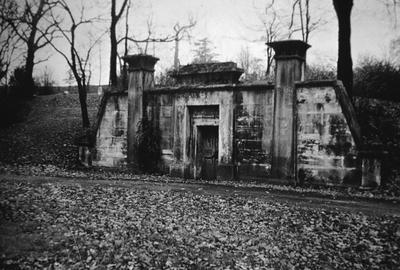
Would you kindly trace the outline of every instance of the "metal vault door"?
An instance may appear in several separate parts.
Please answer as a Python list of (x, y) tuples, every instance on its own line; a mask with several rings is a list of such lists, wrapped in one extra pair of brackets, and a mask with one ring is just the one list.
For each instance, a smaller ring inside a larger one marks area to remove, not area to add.
[(196, 160), (195, 173), (195, 178), (199, 178), (209, 180), (215, 180), (218, 161), (218, 126), (197, 126), (197, 130), (195, 153)]

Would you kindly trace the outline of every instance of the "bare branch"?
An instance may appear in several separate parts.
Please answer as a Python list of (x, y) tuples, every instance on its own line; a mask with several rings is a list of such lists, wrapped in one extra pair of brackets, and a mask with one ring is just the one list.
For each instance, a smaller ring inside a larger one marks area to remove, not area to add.
[(86, 56), (84, 62), (85, 62), (85, 66), (84, 69), (86, 69), (86, 66), (89, 61), (90, 56), (91, 52), (96, 45), (99, 44), (99, 43), (104, 36), (108, 33), (108, 31), (104, 31), (103, 34), (99, 35), (99, 36), (92, 44), (87, 51)]
[(106, 32), (99, 36), (89, 47), (83, 57), (77, 50), (76, 37), (76, 30), (81, 25), (92, 22), (91, 20), (85, 18), (85, 7), (82, 5), (80, 10), (79, 19), (77, 20), (67, 3), (63, 0), (60, 0), (60, 5), (62, 9), (70, 19), (69, 30), (63, 29), (56, 19), (53, 13), (52, 15), (53, 23), (64, 38), (69, 44), (69, 55), (57, 47), (51, 39), (45, 35), (43, 36), (46, 40), (66, 61), (73, 75), (78, 86), (79, 99), (81, 106), (83, 128), (87, 128), (90, 126), (87, 109), (86, 100), (86, 92), (91, 75), (91, 71), (87, 70), (88, 64), (90, 70), (90, 65), (89, 60), (92, 49), (98, 42)]
[(35, 65), (39, 64), (43, 62), (45, 62), (49, 60), (51, 56), (47, 56), (46, 58), (39, 60), (35, 61)]
[[(49, 17), (49, 15), (58, 2), (54, 0), (41, 0), (33, 1), (25, 0), (20, 2), (9, 1), (10, 5), (14, 5), (15, 10), (12, 12), (1, 12), (1, 20), (4, 20), (12, 29), (16, 36), (26, 45), (25, 68), (28, 78), (29, 84), (33, 84), (33, 80), (32, 75), (34, 66), (37, 62), (35, 62), (35, 55), (38, 50), (49, 44), (45, 39), (45, 35), (48, 39), (52, 39), (55, 32), (55, 26), (42, 23), (44, 21)], [(44, 26), (44, 29), (39, 29)], [(4, 3), (8, 0), (2, 2)]]
[(149, 37), (144, 39), (135, 39), (131, 37), (124, 37), (118, 40), (118, 44), (126, 39), (127, 40), (136, 43), (140, 43), (157, 42), (161, 43), (168, 42), (172, 42), (175, 40), (173, 36), (166, 36), (168, 37), (158, 38), (153, 38)]
[(116, 16), (116, 17), (117, 22), (120, 18), (127, 4), (128, 0), (124, 0), (124, 1), (120, 9), (120, 10)]
[(293, 26), (294, 22), (295, 13), (296, 7), (296, 5), (298, 5), (299, 0), (295, 0), (292, 6), (291, 18), (290, 21), (289, 26), (289, 30), (291, 30)]
[(59, 23), (58, 21), (54, 21), (54, 22), (48, 25), (44, 31), (40, 31), (41, 35), (37, 38), (35, 42), (35, 47), (36, 45), (37, 49), (43, 48), (44, 46), (48, 45), (48, 42), (46, 41), (42, 42), (42, 44), (38, 44), (44, 39), (44, 36), (49, 36), (51, 41), (53, 39), (57, 29), (56, 25), (60, 24)]
[(181, 26), (180, 25), (178, 21), (174, 26), (173, 29), (175, 33), (174, 34), (175, 40), (181, 40), (184, 36), (185, 32), (186, 34), (188, 30), (194, 27), (197, 23), (196, 19), (195, 21), (190, 15), (188, 24)]

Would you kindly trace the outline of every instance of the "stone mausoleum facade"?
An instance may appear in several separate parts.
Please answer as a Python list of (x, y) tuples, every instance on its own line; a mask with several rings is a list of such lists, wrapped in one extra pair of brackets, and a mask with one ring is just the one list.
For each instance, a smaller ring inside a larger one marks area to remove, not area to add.
[(238, 80), (243, 71), (233, 62), (186, 65), (172, 75), (178, 84), (172, 87), (154, 87), (154, 67), (158, 59), (147, 55), (135, 55), (124, 57), (129, 64), (129, 86), (126, 92), (106, 93), (102, 100), (93, 144), (80, 148), (81, 160), (88, 165), (96, 166), (119, 167), (135, 163), (135, 140), (139, 122), (145, 115), (161, 133), (162, 160), (159, 165), (164, 173), (185, 178), (227, 180), (256, 180), (264, 182), (334, 184), (380, 185), (380, 164), (378, 160), (362, 154), (364, 150), (352, 103), (340, 81), (307, 81), (305, 71), (306, 50), (311, 46), (301, 41), (287, 40), (267, 44), (275, 50), (276, 80), (274, 85), (262, 82), (243, 84)]

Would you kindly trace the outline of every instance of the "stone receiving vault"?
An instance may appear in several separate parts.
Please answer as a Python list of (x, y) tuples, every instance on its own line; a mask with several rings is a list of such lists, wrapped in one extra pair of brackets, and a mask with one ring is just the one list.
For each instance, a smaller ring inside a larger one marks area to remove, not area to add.
[(372, 155), (367, 155), (361, 141), (360, 129), (357, 123), (352, 103), (340, 81), (305, 81), (306, 50), (311, 46), (301, 41), (287, 40), (267, 44), (275, 50), (276, 80), (275, 85), (260, 82), (242, 85), (238, 80), (243, 71), (232, 62), (188, 65), (173, 74), (178, 86), (154, 88), (154, 67), (158, 59), (147, 55), (135, 55), (124, 57), (129, 64), (129, 91), (105, 93), (99, 111), (94, 143), (80, 146), (81, 161), (87, 165), (97, 166), (118, 167), (135, 164), (135, 139), (139, 122), (145, 115), (161, 132), (162, 160), (160, 167), (164, 173), (177, 177), (225, 180), (255, 180), (267, 182), (333, 184), (380, 185), (380, 162)]

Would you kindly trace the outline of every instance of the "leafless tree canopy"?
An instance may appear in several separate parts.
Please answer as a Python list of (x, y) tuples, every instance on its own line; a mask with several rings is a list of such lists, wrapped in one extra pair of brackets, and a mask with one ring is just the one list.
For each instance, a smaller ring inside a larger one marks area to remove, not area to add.
[(174, 34), (175, 47), (174, 58), (174, 68), (175, 70), (179, 69), (180, 62), (179, 61), (179, 43), (182, 39), (186, 37), (190, 38), (190, 30), (195, 26), (197, 22), (195, 21), (193, 17), (189, 16), (189, 18), (188, 23), (184, 25), (179, 25), (181, 24), (177, 21), (173, 28)]
[[(65, 59), (78, 86), (79, 98), (81, 106), (83, 127), (87, 129), (90, 125), (87, 111), (86, 98), (88, 88), (91, 74), (90, 65), (90, 58), (92, 50), (95, 46), (105, 34), (106, 32), (101, 33), (93, 40), (86, 40), (88, 45), (83, 49), (79, 50), (77, 36), (77, 32), (83, 25), (92, 24), (99, 18), (97, 17), (87, 17), (86, 12), (86, 7), (82, 1), (78, 12), (74, 12), (70, 3), (65, 0), (59, 0), (57, 4), (58, 10), (61, 14), (57, 16), (52, 11), (51, 24), (56, 27), (57, 31), (69, 46), (69, 51), (64, 51), (57, 46), (56, 43), (49, 39), (47, 39), (48, 43)], [(66, 18), (63, 20), (60, 18)]]
[(35, 60), (35, 53), (49, 44), (54, 38), (56, 27), (55, 23), (49, 23), (48, 19), (52, 10), (58, 2), (54, 0), (40, 0), (32, 1), (26, 0), (19, 2), (15, 2), (16, 8), (16, 12), (6, 13), (8, 14), (2, 14), (2, 19), (8, 23), (14, 32), (25, 45), (26, 46), (25, 63), (25, 68), (27, 79), (27, 83), (31, 86), (33, 86), (33, 78), (32, 76), (34, 65), (47, 60), (48, 59)]
[(9, 23), (5, 20), (6, 16), (11, 16), (17, 12), (17, 7), (14, 1), (7, 0), (1, 0), (0, 5), (0, 85), (8, 85), (8, 77), (10, 69), (12, 62), (16, 62), (20, 55), (20, 54), (16, 55), (16, 52), (21, 43), (19, 38), (17, 34)]
[(241, 68), (243, 68), (244, 72), (244, 80), (247, 81), (253, 81), (257, 80), (264, 79), (264, 75), (261, 66), (262, 59), (253, 56), (250, 51), (249, 47), (242, 47), (239, 53), (238, 58), (238, 63)]
[(398, 25), (398, 16), (397, 18), (398, 12), (398, 7), (400, 3), (400, 0), (378, 0), (384, 4), (387, 10), (388, 14), (392, 16), (394, 24), (393, 22), (393, 25), (395, 29), (396, 29)]
[(289, 26), (289, 39), (293, 33), (297, 32), (301, 33), (302, 40), (307, 43), (309, 39), (310, 33), (316, 29), (322, 22), (321, 17), (315, 20), (311, 20), (310, 4), (310, 0), (294, 0), (293, 2), (292, 9)]

